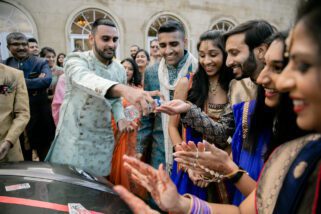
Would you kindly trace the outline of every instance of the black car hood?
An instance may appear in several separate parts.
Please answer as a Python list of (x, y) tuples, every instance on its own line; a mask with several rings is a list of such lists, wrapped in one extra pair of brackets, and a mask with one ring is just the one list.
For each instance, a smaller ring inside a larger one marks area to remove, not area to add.
[[(92, 213), (131, 213), (126, 204), (121, 200), (117, 194), (112, 191), (112, 185), (101, 178), (92, 175), (80, 169), (74, 167), (56, 164), (37, 162), (21, 162), (17, 163), (0, 163), (0, 213), (66, 213), (66, 208), (69, 204), (74, 203), (81, 204), (84, 208)], [(21, 186), (26, 184), (29, 188), (22, 189)], [(15, 189), (17, 185), (17, 190), (7, 190), (11, 188)]]

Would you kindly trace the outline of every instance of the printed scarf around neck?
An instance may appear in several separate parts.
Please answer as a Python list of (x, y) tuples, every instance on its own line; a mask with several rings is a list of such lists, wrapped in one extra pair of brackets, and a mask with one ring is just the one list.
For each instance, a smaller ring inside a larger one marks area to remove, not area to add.
[[(173, 84), (170, 84), (168, 68), (165, 62), (164, 58), (161, 59), (158, 70), (158, 76), (160, 84), (160, 92), (164, 95), (165, 99), (165, 101), (170, 101), (170, 90), (175, 90), (175, 88), (179, 80), (187, 75), (189, 67), (192, 65), (192, 72), (195, 73), (197, 69), (198, 65), (198, 62), (196, 58), (189, 52), (185, 63), (182, 67), (178, 73), (177, 77), (173, 82)], [(170, 171), (173, 161), (172, 152), (172, 143), (169, 136), (168, 129), (169, 115), (168, 115), (164, 113), (161, 114), (162, 120), (162, 125), (164, 137), (165, 155), (166, 165), (166, 169)]]

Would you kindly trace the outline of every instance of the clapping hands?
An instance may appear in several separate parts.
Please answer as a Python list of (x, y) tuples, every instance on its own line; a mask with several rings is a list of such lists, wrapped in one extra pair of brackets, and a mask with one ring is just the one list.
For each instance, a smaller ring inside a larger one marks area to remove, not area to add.
[(204, 168), (215, 171), (224, 175), (235, 171), (238, 167), (232, 160), (229, 156), (227, 152), (218, 148), (214, 145), (210, 144), (206, 141), (200, 142), (196, 145), (194, 142), (190, 141), (187, 144), (183, 142), (182, 147), (183, 151), (179, 151), (174, 153), (175, 161), (181, 164), (185, 167), (193, 170), (197, 172), (204, 172)]

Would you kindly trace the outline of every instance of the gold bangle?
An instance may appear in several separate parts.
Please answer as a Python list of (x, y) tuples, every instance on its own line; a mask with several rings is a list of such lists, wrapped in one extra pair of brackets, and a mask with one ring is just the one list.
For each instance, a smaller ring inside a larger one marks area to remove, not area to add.
[(184, 194), (183, 197), (188, 198), (190, 199), (190, 203), (189, 208), (187, 213), (191, 213), (191, 212), (193, 205), (193, 198), (191, 194)]

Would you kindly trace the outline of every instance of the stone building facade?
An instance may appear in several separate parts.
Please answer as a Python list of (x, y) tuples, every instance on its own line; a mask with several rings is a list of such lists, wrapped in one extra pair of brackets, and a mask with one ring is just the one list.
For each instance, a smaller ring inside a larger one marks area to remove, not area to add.
[(179, 0), (0, 0), (0, 37), (2, 58), (6, 58), (8, 55), (5, 38), (8, 33), (14, 31), (19, 31), (24, 33), (29, 37), (35, 37), (39, 42), (40, 47), (48, 46), (54, 48), (57, 52), (63, 52), (67, 53), (74, 50), (77, 46), (83, 49), (88, 49), (87, 39), (90, 28), (90, 24), (94, 18), (103, 17), (109, 17), (116, 25), (120, 34), (119, 47), (117, 53), (117, 57), (121, 59), (125, 57), (129, 56), (129, 49), (131, 45), (136, 44), (145, 49), (149, 50), (149, 41), (157, 35), (155, 33), (159, 24), (168, 19), (175, 19), (181, 21), (185, 28), (188, 38), (187, 48), (196, 55), (196, 44), (201, 33), (210, 29), (228, 29), (238, 24), (251, 19), (264, 19), (270, 22), (275, 28), (283, 30), (289, 28), (293, 22), (296, 4), (296, 0)]

